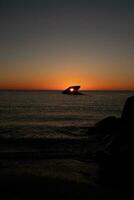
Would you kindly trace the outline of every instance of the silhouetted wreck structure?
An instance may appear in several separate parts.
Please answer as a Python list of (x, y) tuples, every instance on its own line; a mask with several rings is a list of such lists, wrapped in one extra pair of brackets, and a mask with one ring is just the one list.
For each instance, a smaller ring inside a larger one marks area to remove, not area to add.
[(69, 87), (62, 92), (63, 94), (76, 95), (81, 95), (83, 94), (78, 91), (80, 88), (80, 86), (71, 86)]

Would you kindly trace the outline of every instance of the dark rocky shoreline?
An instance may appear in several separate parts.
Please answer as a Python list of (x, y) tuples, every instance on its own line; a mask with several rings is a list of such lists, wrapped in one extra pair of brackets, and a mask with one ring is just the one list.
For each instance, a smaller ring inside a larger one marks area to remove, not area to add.
[(131, 136), (134, 131), (133, 124), (134, 120), (133, 116), (134, 112), (134, 97), (129, 97), (126, 102), (121, 117), (117, 118), (113, 116), (104, 119), (99, 122), (93, 127), (90, 128), (87, 134), (87, 138), (81, 139), (52, 139), (8, 139), (0, 138), (0, 165), (1, 199), (70, 199), (99, 199), (101, 198), (106, 199), (123, 198), (124, 196), (129, 199), (128, 195), (131, 185), (130, 179), (131, 175), (130, 167), (132, 162), (130, 158), (131, 153), (129, 149), (130, 146)]

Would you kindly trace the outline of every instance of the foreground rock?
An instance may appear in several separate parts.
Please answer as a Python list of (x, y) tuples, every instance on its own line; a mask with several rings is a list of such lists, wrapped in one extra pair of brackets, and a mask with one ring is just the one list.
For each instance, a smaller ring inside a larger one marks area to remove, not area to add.
[(130, 142), (132, 142), (132, 136), (134, 132), (134, 96), (128, 98), (126, 102), (122, 113), (121, 118), (111, 117), (109, 117), (103, 120), (96, 124), (95, 129), (96, 133), (101, 134), (102, 137), (103, 135), (103, 150), (97, 152), (96, 157), (100, 167), (99, 173), (99, 177), (98, 182), (101, 184), (106, 186), (119, 187), (127, 189), (129, 188), (131, 183), (130, 180), (131, 175), (132, 171), (131, 170), (133, 155), (132, 150), (131, 152), (129, 148), (130, 146)]
[(130, 97), (129, 97), (126, 102), (123, 110), (122, 115), (121, 117), (122, 121), (123, 122), (129, 126), (133, 126), (132, 125), (134, 122), (134, 96)]

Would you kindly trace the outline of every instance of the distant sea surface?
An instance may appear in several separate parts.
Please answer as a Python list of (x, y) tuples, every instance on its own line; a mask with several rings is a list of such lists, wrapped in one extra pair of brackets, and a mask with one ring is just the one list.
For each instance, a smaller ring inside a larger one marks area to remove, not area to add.
[(117, 91), (113, 92), (109, 91), (83, 91), (84, 95), (78, 95), (74, 96), (61, 94), (61, 91), (0, 91), (0, 137), (9, 138), (9, 137), (16, 138), (77, 138), (86, 137), (86, 133), (89, 127), (93, 126), (97, 122), (102, 119), (108, 116), (113, 116), (120, 117), (124, 104), (128, 96), (134, 95), (134, 91)]

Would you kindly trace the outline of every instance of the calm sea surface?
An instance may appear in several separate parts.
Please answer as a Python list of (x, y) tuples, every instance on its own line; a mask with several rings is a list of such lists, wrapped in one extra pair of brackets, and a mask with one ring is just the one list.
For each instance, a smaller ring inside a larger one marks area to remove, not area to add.
[(93, 125), (100, 120), (108, 116), (114, 115), (115, 116), (120, 117), (123, 106), (125, 101), (129, 96), (134, 95), (134, 92), (94, 92), (96, 91), (82, 92), (86, 95), (74, 96), (68, 95), (64, 95), (59, 91), (33, 91), (29, 92), (7, 91), (0, 91), (0, 136), (5, 137), (13, 137), (18, 138), (22, 137), (55, 138), (73, 138), (84, 137), (88, 128)]

